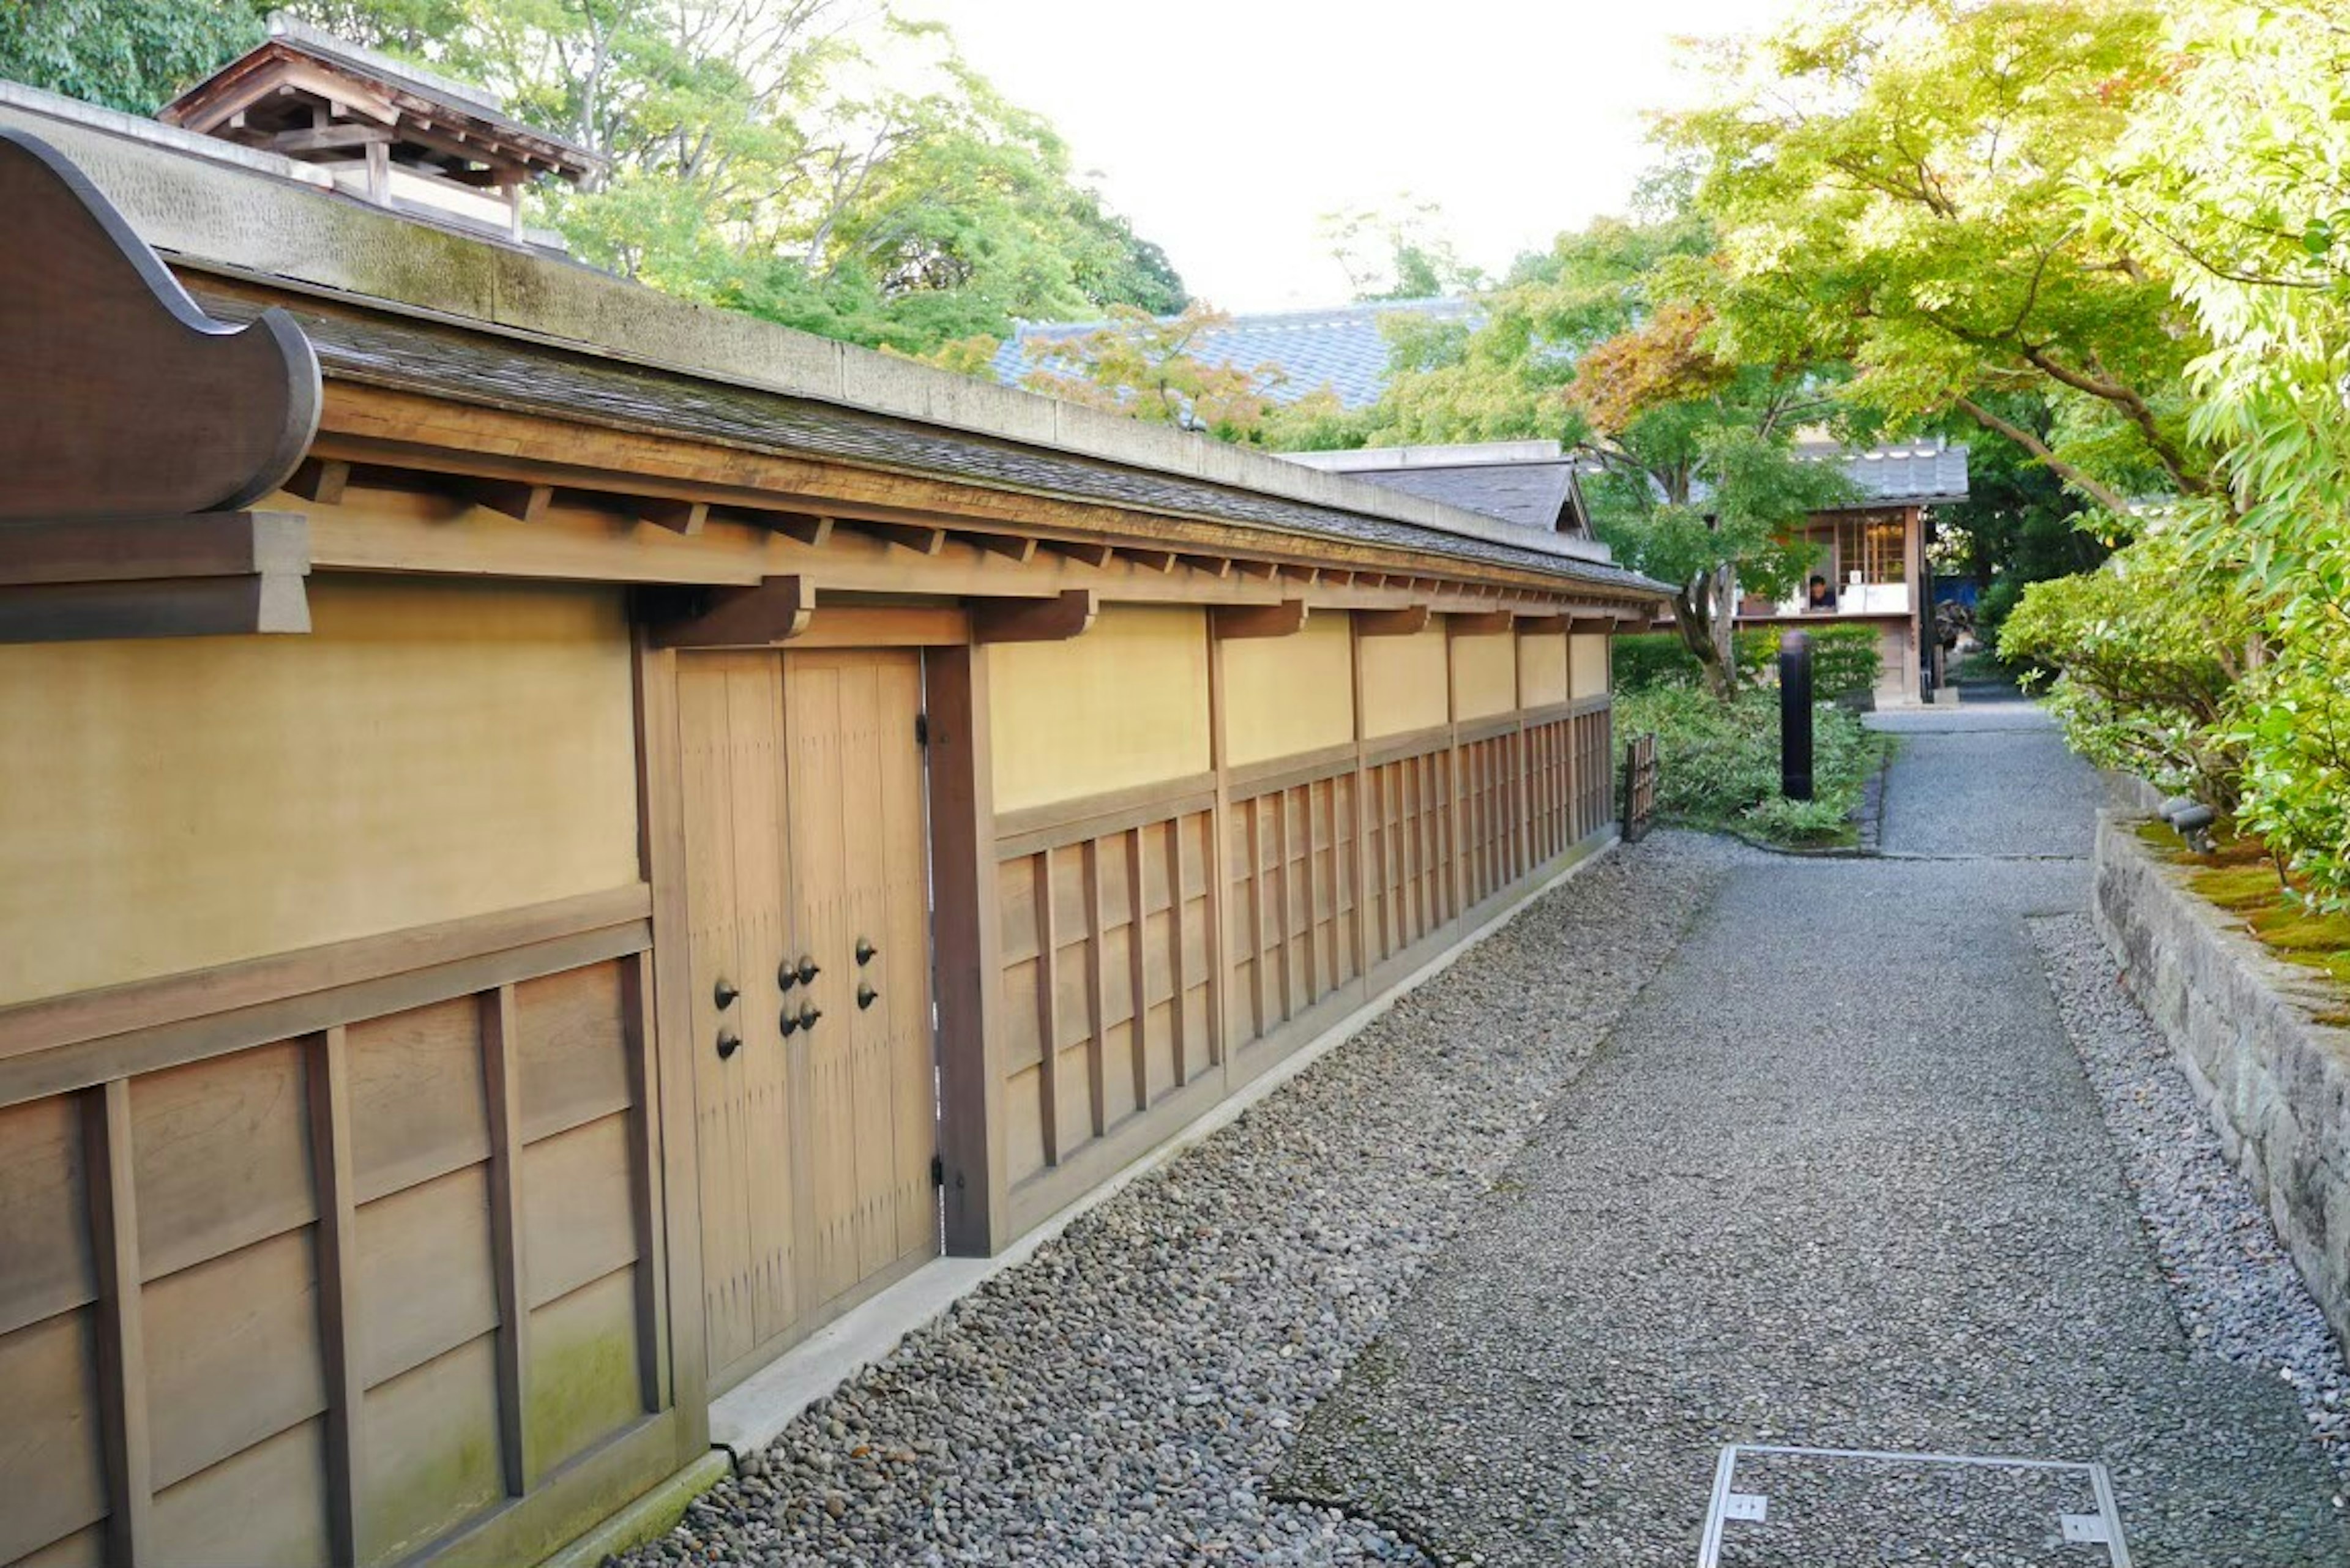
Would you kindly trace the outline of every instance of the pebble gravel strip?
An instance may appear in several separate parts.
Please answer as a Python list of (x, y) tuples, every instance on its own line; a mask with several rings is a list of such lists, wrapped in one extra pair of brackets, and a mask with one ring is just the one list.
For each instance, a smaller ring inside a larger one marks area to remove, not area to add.
[(2167, 1041), (2121, 985), (2115, 961), (2086, 916), (2039, 918), (2032, 921), (2066, 1027), (2092, 1083), (2183, 1327), (2192, 1345), (2221, 1359), (2278, 1378), (2294, 1389), (2318, 1443), (2340, 1478), (2350, 1484), (2350, 1374), (2334, 1335), (2248, 1185), (2230, 1164)]
[(689, 1563), (1339, 1563), (1425, 1562), (1412, 1546), (1335, 1509), (1271, 1501), (1267, 1483), (1307, 1413), (1386, 1322), (1390, 1309), (1672, 949), (1742, 849), (1699, 836), (1663, 831), (1591, 866), (1243, 1116), (1096, 1210), (806, 1412), (732, 1480), (694, 1502), (678, 1529), (622, 1560), (631, 1568)]

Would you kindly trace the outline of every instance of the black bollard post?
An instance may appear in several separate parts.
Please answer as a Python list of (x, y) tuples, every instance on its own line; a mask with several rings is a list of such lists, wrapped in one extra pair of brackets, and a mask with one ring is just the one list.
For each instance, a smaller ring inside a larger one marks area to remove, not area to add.
[(1782, 729), (1782, 793), (1789, 800), (1811, 800), (1814, 795), (1814, 723), (1812, 652), (1808, 633), (1792, 629), (1782, 636), (1778, 659)]

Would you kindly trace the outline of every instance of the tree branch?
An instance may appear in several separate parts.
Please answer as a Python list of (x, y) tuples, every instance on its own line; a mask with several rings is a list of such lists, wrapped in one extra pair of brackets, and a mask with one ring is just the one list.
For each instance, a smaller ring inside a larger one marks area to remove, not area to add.
[(2127, 517), (2131, 511), (2128, 502), (2116, 492), (2056, 455), (2045, 441), (2029, 430), (2005, 419), (1970, 399), (1960, 397), (1956, 405), (1985, 429), (1997, 432), (2028, 451), (2052, 472), (2116, 514)]

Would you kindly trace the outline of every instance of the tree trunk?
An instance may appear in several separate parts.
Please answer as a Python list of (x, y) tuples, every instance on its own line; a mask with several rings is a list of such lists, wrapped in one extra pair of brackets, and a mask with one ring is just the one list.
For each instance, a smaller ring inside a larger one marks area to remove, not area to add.
[(1690, 579), (1675, 594), (1675, 627), (1685, 646), (1699, 663), (1708, 691), (1726, 703), (1734, 696), (1737, 683), (1733, 639), (1734, 578), (1731, 567), (1726, 564)]

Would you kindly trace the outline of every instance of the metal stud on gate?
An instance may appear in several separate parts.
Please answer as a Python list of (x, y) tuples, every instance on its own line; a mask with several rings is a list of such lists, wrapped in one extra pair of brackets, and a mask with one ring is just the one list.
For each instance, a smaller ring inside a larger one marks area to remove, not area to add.
[(713, 986), (713, 1000), (716, 1007), (722, 1011), (729, 1008), (741, 993), (727, 979), (720, 978)]
[(867, 938), (860, 936), (857, 941), (855, 949), (855, 958), (859, 967), (867, 964), (880, 951)]
[(858, 989), (856, 999), (860, 1011), (867, 1010), (879, 998), (879, 992), (868, 984), (861, 983)]
[(719, 1032), (715, 1041), (717, 1054), (722, 1060), (728, 1059), (740, 1049), (741, 1038), (738, 1033), (729, 1028)]

